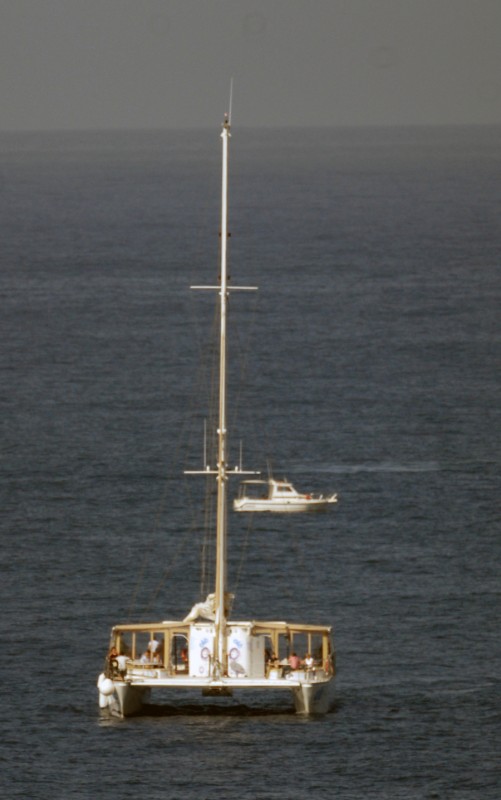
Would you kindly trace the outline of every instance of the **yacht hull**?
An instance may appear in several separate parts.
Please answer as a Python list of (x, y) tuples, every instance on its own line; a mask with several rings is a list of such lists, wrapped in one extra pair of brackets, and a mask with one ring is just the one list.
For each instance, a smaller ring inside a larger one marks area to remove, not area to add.
[[(241, 484), (238, 497), (234, 499), (233, 510), (241, 512), (266, 512), (287, 513), (317, 511), (326, 510), (329, 505), (337, 503), (337, 493), (328, 496), (302, 493), (297, 492), (292, 484), (286, 480), (276, 480), (271, 477), (268, 481), (256, 480), (245, 481)], [(261, 488), (263, 484), (268, 487), (267, 494), (262, 492)]]
[(307, 500), (294, 502), (293, 501), (260, 500), (246, 499), (235, 499), (233, 507), (236, 512), (267, 512), (286, 513), (323, 511), (327, 509), (330, 501), (324, 500)]

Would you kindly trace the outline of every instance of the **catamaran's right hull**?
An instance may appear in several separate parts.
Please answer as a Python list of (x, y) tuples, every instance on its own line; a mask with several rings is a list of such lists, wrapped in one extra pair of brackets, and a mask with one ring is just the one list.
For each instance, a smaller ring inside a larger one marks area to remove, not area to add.
[(307, 715), (325, 714), (329, 711), (333, 698), (333, 692), (332, 681), (321, 683), (304, 683), (293, 690), (294, 700), (296, 713)]

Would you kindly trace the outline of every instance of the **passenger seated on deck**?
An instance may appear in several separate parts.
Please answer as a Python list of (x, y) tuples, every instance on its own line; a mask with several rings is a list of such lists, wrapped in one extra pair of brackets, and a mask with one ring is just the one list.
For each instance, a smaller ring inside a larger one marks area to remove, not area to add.
[(123, 632), (118, 632), (117, 647), (120, 653), (129, 657), (131, 657), (131, 649), (129, 645), (123, 636)]
[(118, 664), (117, 659), (118, 655), (118, 651), (116, 647), (112, 646), (109, 651), (107, 656), (108, 664), (109, 665), (107, 669), (108, 676), (113, 676), (118, 669)]
[(150, 653), (152, 659), (154, 660), (154, 657), (157, 653), (159, 651), (160, 643), (156, 638), (154, 634), (148, 643), (148, 648), (147, 648)]
[(267, 662), (269, 667), (271, 668), (275, 668), (279, 666), (279, 661), (275, 653), (272, 653), (269, 657)]
[(143, 664), (150, 664), (152, 663), (152, 659), (151, 654), (149, 648), (141, 655), (140, 662)]
[(300, 659), (295, 652), (292, 652), (292, 653), (289, 658), (289, 666), (290, 666), (292, 670), (296, 670), (300, 668), (301, 666), (301, 661)]
[(189, 660), (188, 655), (188, 651), (187, 647), (183, 647), (180, 652), (180, 657), (183, 670), (187, 671), (188, 669), (188, 662)]
[(268, 657), (266, 663), (266, 673), (268, 677), (273, 670), (274, 672), (274, 677), (276, 677), (278, 673), (282, 674), (282, 671), (279, 660), (275, 653), (268, 654)]
[(127, 670), (127, 665), (128, 657), (125, 655), (121, 654), (116, 656), (116, 660), (120, 677), (124, 678), (126, 674)]
[(109, 661), (111, 662), (111, 660), (116, 659), (118, 655), (118, 651), (116, 647), (112, 646), (109, 651), (108, 656)]
[(307, 653), (305, 656), (304, 660), (304, 664), (305, 668), (309, 671), (313, 670), (314, 666), (314, 660), (311, 654)]

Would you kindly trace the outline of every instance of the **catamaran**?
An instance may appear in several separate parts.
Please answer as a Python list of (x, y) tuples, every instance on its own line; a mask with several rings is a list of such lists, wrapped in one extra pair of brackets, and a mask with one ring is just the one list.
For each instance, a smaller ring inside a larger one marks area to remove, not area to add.
[(257, 288), (230, 285), (227, 268), (228, 212), (228, 153), (231, 126), (229, 116), (225, 115), (222, 131), (221, 261), (219, 283), (215, 286), (196, 286), (191, 288), (215, 290), (219, 296), (220, 327), (219, 342), (219, 399), (217, 441), (217, 468), (206, 467), (197, 474), (213, 476), (217, 489), (215, 591), (195, 605), (183, 619), (119, 624), (113, 626), (104, 669), (97, 681), (100, 708), (123, 717), (138, 713), (155, 690), (168, 690), (171, 695), (188, 694), (214, 698), (248, 694), (285, 692), (292, 696), (296, 712), (303, 714), (323, 714), (329, 710), (335, 667), (335, 657), (330, 626), (271, 620), (234, 620), (230, 618), (232, 597), (227, 588), (227, 479), (233, 474), (243, 475), (241, 468), (230, 469), (227, 464), (227, 405), (226, 354), (227, 303), (230, 292)]

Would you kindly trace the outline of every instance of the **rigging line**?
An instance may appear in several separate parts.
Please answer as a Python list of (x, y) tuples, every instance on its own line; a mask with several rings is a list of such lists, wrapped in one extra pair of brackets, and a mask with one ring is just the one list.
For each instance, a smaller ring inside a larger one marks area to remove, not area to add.
[[(157, 510), (150, 540), (150, 547), (145, 551), (135, 587), (131, 597), (128, 612), (128, 616), (130, 617), (136, 605), (137, 597), (142, 583), (148, 560), (154, 548), (154, 535), (159, 530), (161, 517), (164, 513), (169, 484), (169, 478), (167, 477), (164, 482), (164, 486), (161, 498)], [(189, 424), (192, 424), (191, 421), (195, 404), (195, 397), (198, 397), (198, 392), (192, 391), (192, 397), (190, 405), (190, 410), (184, 419), (179, 430), (179, 434), (173, 456), (173, 463), (178, 463), (180, 450)], [(205, 364), (210, 363), (209, 359), (199, 357), (199, 366), (194, 383), (199, 387), (205, 383), (206, 379), (205, 375), (206, 371)], [(203, 355), (203, 350), (207, 349), (209, 353), (211, 346), (214, 350), (214, 334), (208, 339), (203, 339), (205, 346), (199, 348), (200, 355)], [(198, 320), (193, 313), (193, 305), (192, 308), (192, 319)], [(193, 434), (193, 429), (188, 437), (189, 442)], [(203, 341), (200, 335), (195, 341)], [(213, 320), (213, 328), (216, 324)]]
[[(197, 336), (197, 342), (203, 341), (203, 346), (199, 348), (200, 364), (205, 368), (200, 371), (200, 377), (195, 394), (197, 398), (208, 395), (209, 419), (207, 445), (205, 449), (206, 462), (202, 467), (214, 462), (215, 452), (214, 442), (216, 434), (215, 416), (217, 407), (217, 375), (218, 353), (216, 333), (219, 329), (218, 308), (214, 309), (210, 336)], [(205, 533), (201, 541), (200, 578), (200, 586), (203, 587), (207, 582), (209, 574), (207, 568), (210, 554), (209, 549), (210, 542), (209, 534), (213, 521), (214, 514), (213, 505), (213, 486), (210, 480), (206, 479), (205, 483), (204, 521), (200, 524), (198, 514), (196, 518), (196, 526)], [(200, 434), (199, 429), (193, 424), (188, 449), (190, 450), (193, 437)], [(186, 489), (193, 484), (192, 478), (185, 475), (184, 485)]]
[[(172, 573), (181, 554), (185, 548), (187, 541), (192, 538), (196, 530), (200, 528), (198, 521), (198, 514), (194, 514), (191, 525), (185, 536), (180, 539), (178, 546), (174, 553), (169, 567), (165, 569), (161, 578), (158, 582), (151, 594), (143, 613), (147, 614), (152, 607), (162, 587), (165, 583), (167, 579)], [(206, 509), (205, 514), (206, 517), (213, 518), (214, 514), (213, 507), (213, 492), (209, 489), (210, 494), (209, 501), (205, 506)], [(202, 548), (206, 547), (210, 547), (210, 542), (206, 534), (202, 542)], [(204, 524), (202, 527), (207, 530), (208, 526)], [(206, 480), (206, 484), (209, 485), (210, 481)]]
[(234, 80), (231, 76), (230, 83), (229, 108), (228, 117), (228, 122), (231, 127), (232, 115), (233, 93), (233, 86)]
[(192, 510), (190, 525), (179, 539), (178, 545), (174, 552), (169, 565), (164, 571), (160, 579), (151, 593), (144, 611), (145, 615), (151, 609), (162, 587), (173, 572), (179, 558), (185, 548), (188, 541), (192, 541), (197, 530), (205, 529), (205, 524), (200, 525), (200, 516), (197, 510), (197, 503), (192, 499), (194, 494), (189, 486), (193, 485), (187, 478), (184, 482), (185, 490), (189, 501), (187, 504)]
[[(209, 584), (214, 580), (213, 567), (214, 560), (212, 557), (215, 543), (214, 539), (215, 523), (215, 489), (213, 480), (207, 479), (205, 483), (205, 504), (203, 549), (205, 557), (201, 564), (200, 587), (201, 597), (207, 596)], [(208, 451), (211, 461), (217, 461), (217, 426), (216, 422), (218, 410), (218, 391), (219, 387), (218, 358), (219, 353), (216, 344), (219, 331), (219, 310), (216, 306), (214, 313), (214, 321), (212, 335), (214, 346), (209, 396), (209, 426)]]
[[(193, 314), (193, 307), (191, 303), (191, 315), (197, 330), (195, 340), (198, 344), (199, 356), (199, 367), (195, 383), (198, 390), (207, 383), (207, 372), (210, 371), (211, 379), (209, 383), (209, 408), (212, 409), (210, 416), (213, 424), (210, 425), (213, 453), (215, 439), (214, 422), (217, 406), (217, 349), (215, 343), (217, 339), (215, 332), (219, 325), (219, 306), (215, 303), (213, 315), (212, 332), (208, 338), (201, 335), (200, 318)], [(206, 488), (206, 496), (209, 500), (205, 505), (206, 511), (204, 528), (206, 532), (206, 543), (201, 546), (207, 550), (210, 543), (209, 533), (213, 519), (213, 512), (210, 501), (210, 488)], [(143, 579), (147, 561), (153, 547), (145, 554), (137, 583), (132, 596), (130, 614), (136, 603), (138, 592)], [(157, 512), (153, 533), (160, 528), (160, 519), (165, 507), (168, 484), (166, 479), (160, 506)], [(173, 562), (166, 571), (150, 597), (147, 608), (151, 607), (161, 587), (172, 570)], [(174, 461), (178, 461), (178, 455), (188, 424), (186, 420), (182, 425), (180, 434), (175, 452)], [(203, 392), (199, 391), (193, 391), (190, 407), (191, 412), (186, 419), (191, 420), (194, 414), (195, 400)], [(188, 534), (185, 534), (175, 552), (173, 561), (176, 561)], [(195, 434), (194, 425), (190, 426), (188, 438), (188, 450)], [(194, 514), (189, 532), (190, 536), (197, 526), (197, 519)], [(207, 575), (206, 565), (202, 565), (202, 584)], [(212, 358), (203, 357), (211, 352)], [(185, 491), (189, 482), (185, 480)], [(212, 365), (211, 369), (204, 365)]]
[[(215, 360), (216, 356), (214, 340), (214, 332), (208, 337), (202, 335), (201, 329), (197, 328), (197, 334), (196, 339), (198, 354), (198, 368), (191, 392), (191, 401), (188, 411), (187, 418), (191, 423), (189, 445), (191, 445), (191, 440), (196, 434), (194, 423), (192, 417), (194, 416), (195, 406), (198, 401), (199, 397), (203, 395), (203, 386), (207, 387), (208, 376), (214, 368), (210, 366)], [(216, 322), (213, 318), (212, 325), (212, 330), (216, 330)]]
[(160, 579), (153, 590), (143, 613), (146, 614), (152, 607), (161, 589), (176, 567), (179, 558), (185, 549), (188, 542), (193, 540), (197, 530), (204, 529), (205, 525), (200, 526), (199, 514), (197, 511), (197, 505), (192, 499), (193, 493), (190, 488), (191, 483), (187, 478), (184, 482), (186, 492), (189, 497), (189, 505), (192, 509), (191, 522), (184, 535), (180, 537), (178, 545), (172, 557), (170, 564), (164, 571)]
[[(211, 365), (208, 377), (208, 404), (209, 410), (208, 417), (208, 424), (205, 429), (207, 439), (205, 451), (206, 462), (203, 466), (204, 467), (216, 460), (214, 442), (216, 434), (215, 427), (215, 419), (217, 404), (217, 359), (218, 353), (215, 344), (215, 334), (218, 324), (217, 316), (213, 321), (211, 340), (212, 349), (210, 363), (208, 359), (205, 360)], [(207, 478), (205, 481), (206, 513), (206, 517), (213, 490), (213, 483)]]
[(242, 547), (242, 552), (238, 569), (237, 576), (233, 591), (236, 597), (237, 594), (244, 562), (246, 558), (248, 547), (249, 536), (254, 523), (254, 516), (252, 513), (246, 527), (246, 531)]
[[(180, 538), (178, 546), (175, 551), (169, 566), (164, 571), (160, 579), (150, 595), (148, 602), (143, 613), (147, 614), (152, 607), (162, 587), (165, 583), (167, 579), (173, 572), (179, 558), (189, 541), (193, 540), (193, 536), (200, 527), (198, 514), (193, 513), (191, 525), (184, 536)], [(205, 529), (205, 524), (201, 526)], [(196, 505), (192, 503), (193, 508)]]
[[(145, 551), (138, 577), (131, 599), (129, 607), (128, 615), (131, 615), (136, 604), (137, 597), (142, 583), (147, 563), (155, 547), (154, 542), (155, 534), (159, 531), (161, 519), (165, 509), (170, 480), (168, 476), (164, 480), (164, 485), (161, 497), (157, 509), (150, 539), (150, 547)], [(181, 425), (179, 433), (178, 440), (173, 456), (173, 462), (177, 463), (179, 459), (179, 454), (187, 426), (187, 422), (185, 420)]]
[(231, 414), (231, 427), (236, 430), (240, 404), (244, 389), (245, 379), (249, 371), (249, 367), (251, 348), (251, 342), (254, 340), (253, 335), (256, 325), (257, 316), (258, 298), (256, 293), (253, 299), (251, 310), (251, 317), (248, 328), (248, 334), (244, 337), (241, 336), (237, 327), (236, 331), (236, 335), (239, 354), (239, 363), (240, 367), (236, 392), (233, 400)]
[(206, 479), (205, 486), (204, 520), (203, 529), (204, 533), (201, 547), (202, 551), (200, 581), (200, 596), (203, 597), (207, 595), (209, 585), (212, 581), (213, 576), (210, 568), (212, 563), (212, 554), (214, 543), (211, 533), (214, 529), (215, 507), (215, 497), (213, 484), (211, 480)]
[[(185, 547), (188, 540), (188, 536), (184, 536), (180, 540), (169, 567), (165, 570), (161, 578), (154, 589), (143, 612), (145, 616), (146, 616), (152, 607), (155, 600), (160, 590), (165, 583), (166, 580), (173, 571), (178, 558)], [(195, 529), (193, 526), (187, 533), (192, 533)]]
[[(150, 540), (150, 546), (146, 551), (143, 557), (138, 577), (131, 599), (128, 612), (128, 616), (131, 616), (135, 607), (140, 588), (142, 584), (147, 563), (155, 546), (153, 542), (154, 536), (160, 528), (160, 520), (165, 508), (168, 489), (170, 480), (165, 477), (163, 490), (158, 509), (157, 510)], [(179, 445), (176, 452), (176, 457), (180, 447)]]
[[(195, 314), (194, 309), (194, 301), (190, 305), (190, 311), (191, 323), (195, 329), (195, 344), (197, 345), (199, 361), (199, 371), (205, 371), (207, 362), (203, 358), (206, 354), (206, 347), (210, 348), (215, 346), (215, 335), (213, 332), (208, 338), (205, 333), (205, 325), (203, 324), (199, 314)], [(212, 321), (212, 325), (215, 331), (215, 321), (217, 318), (217, 309), (213, 308)]]
[[(201, 359), (199, 364), (204, 365), (212, 363), (211, 376), (209, 391), (211, 397), (210, 406), (214, 407), (215, 389), (216, 360), (217, 350), (214, 343), (215, 339), (214, 332), (217, 327), (217, 312), (213, 318), (212, 335), (205, 342), (205, 347), (200, 348)], [(182, 538), (180, 544), (176, 550), (169, 568), (165, 570), (161, 578), (149, 598), (145, 613), (151, 608), (160, 590), (171, 573), (176, 562), (179, 557), (188, 538), (192, 538), (193, 534), (199, 526), (199, 516), (195, 511), (192, 516), (192, 522), (189, 529)], [(212, 504), (210, 500), (211, 494), (210, 481), (206, 480), (206, 503), (204, 504), (206, 511), (205, 517), (206, 521), (202, 527), (206, 532), (206, 540), (209, 527), (208, 523), (213, 515)], [(198, 372), (197, 389), (207, 383), (207, 371), (205, 367)], [(185, 489), (191, 500), (192, 494), (190, 487), (192, 485), (190, 477), (185, 476), (184, 483)], [(188, 418), (192, 420), (195, 400), (203, 392), (197, 391), (192, 394), (192, 408)], [(195, 435), (194, 425), (192, 425), (190, 431), (189, 443)], [(205, 357), (203, 352), (204, 348), (207, 353), (211, 352), (211, 357)], [(191, 501), (190, 506), (194, 509), (196, 504)], [(186, 428), (187, 424), (182, 427)]]

